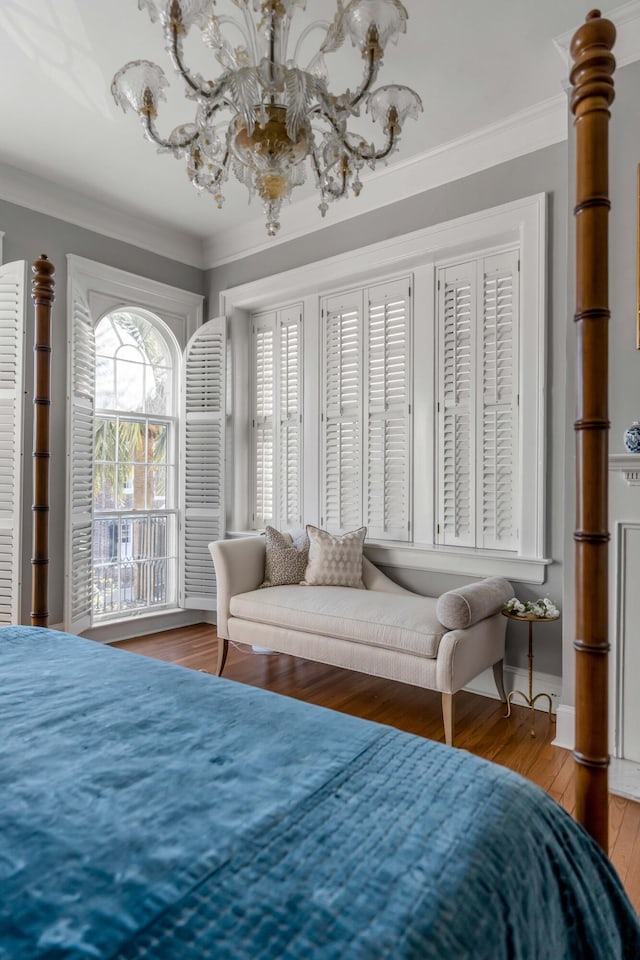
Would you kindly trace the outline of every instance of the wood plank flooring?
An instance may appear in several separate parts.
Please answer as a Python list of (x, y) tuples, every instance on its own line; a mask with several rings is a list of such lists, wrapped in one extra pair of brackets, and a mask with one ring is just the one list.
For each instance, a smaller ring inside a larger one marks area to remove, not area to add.
[[(249, 648), (238, 649), (231, 646), (224, 676), (231, 679), (350, 714), (384, 723), (435, 740), (444, 740), (440, 695), (401, 683), (384, 680), (283, 655), (254, 654)], [(497, 701), (463, 692), (456, 696), (456, 746), (508, 767), (533, 781), (548, 792), (572, 814), (574, 807), (573, 759), (570, 752), (551, 745), (555, 729), (545, 713), (536, 711), (535, 722), (536, 738), (531, 738), (529, 710), (514, 705), (511, 718), (504, 719), (504, 706)], [(156, 634), (119, 643), (117, 647), (194, 669), (215, 673), (217, 642), (214, 627), (202, 624)], [(636, 910), (640, 913), (640, 804), (610, 795), (610, 856)]]

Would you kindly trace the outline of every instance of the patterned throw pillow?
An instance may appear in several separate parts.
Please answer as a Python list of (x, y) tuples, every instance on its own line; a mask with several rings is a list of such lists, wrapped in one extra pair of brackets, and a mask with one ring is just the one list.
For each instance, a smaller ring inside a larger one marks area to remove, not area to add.
[(307, 534), (303, 532), (294, 542), (289, 533), (283, 533), (268, 525), (265, 530), (266, 546), (265, 569), (265, 579), (261, 586), (266, 587), (289, 584), (299, 584), (304, 577), (308, 559), (309, 541)]
[(342, 536), (334, 536), (323, 530), (308, 524), (306, 528), (309, 539), (309, 558), (303, 582), (309, 585), (333, 585), (366, 589), (362, 580), (362, 568), (363, 548), (367, 528), (363, 527), (357, 530), (346, 533)]

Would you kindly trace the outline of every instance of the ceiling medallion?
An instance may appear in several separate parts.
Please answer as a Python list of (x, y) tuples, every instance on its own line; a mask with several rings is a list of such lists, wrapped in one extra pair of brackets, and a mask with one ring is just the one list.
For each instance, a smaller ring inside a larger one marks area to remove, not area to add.
[[(139, 9), (147, 9), (153, 22), (160, 20), (172, 65), (186, 83), (186, 96), (196, 103), (195, 121), (180, 125), (164, 140), (155, 125), (159, 101), (164, 98), (167, 80), (162, 69), (152, 61), (131, 61), (114, 76), (111, 89), (116, 103), (139, 114), (146, 137), (163, 151), (186, 159), (188, 176), (197, 190), (211, 193), (220, 208), (223, 202), (223, 187), (231, 168), (236, 178), (263, 201), (268, 235), (277, 233), (282, 202), (305, 180), (305, 160), (309, 158), (321, 199), (319, 208), (324, 218), (330, 202), (352, 193), (357, 197), (362, 187), (359, 173), (365, 164), (372, 168), (394, 152), (406, 117), (417, 119), (423, 107), (418, 93), (403, 85), (387, 85), (373, 89), (387, 44), (406, 32), (407, 10), (399, 0), (339, 0), (333, 21), (313, 21), (299, 34), (294, 45), (290, 40), (291, 23), (297, 8), (305, 9), (306, 0), (233, 0), (243, 19), (216, 14), (216, 0), (138, 0)], [(355, 92), (332, 95), (324, 56), (340, 48), (348, 36), (365, 61), (363, 80)], [(183, 39), (194, 26), (200, 29), (204, 43), (211, 48), (222, 70), (214, 81), (189, 71), (183, 60)], [(364, 106), (372, 121), (381, 122), (386, 142), (379, 148), (347, 128)], [(310, 33), (322, 31), (322, 43), (304, 67), (297, 61)], [(234, 47), (224, 33), (238, 30), (244, 42)]]

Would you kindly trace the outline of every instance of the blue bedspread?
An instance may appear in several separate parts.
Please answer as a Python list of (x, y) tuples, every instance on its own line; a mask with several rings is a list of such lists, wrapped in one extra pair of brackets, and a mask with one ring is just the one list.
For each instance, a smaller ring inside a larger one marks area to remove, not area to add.
[(640, 927), (612, 868), (586, 834), (543, 792), (514, 774), (465, 753), (378, 725), (62, 634), (35, 628), (2, 628), (0, 632), (0, 960), (107, 958), (161, 960), (379, 960), (490, 960), (637, 959), (640, 955)]

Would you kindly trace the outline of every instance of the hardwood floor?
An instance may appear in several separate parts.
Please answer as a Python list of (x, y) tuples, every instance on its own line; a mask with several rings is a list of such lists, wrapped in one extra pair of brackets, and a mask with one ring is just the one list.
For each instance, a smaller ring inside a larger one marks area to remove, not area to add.
[[(224, 674), (227, 678), (354, 715), (384, 723), (435, 740), (444, 740), (440, 695), (404, 684), (379, 679), (283, 655), (254, 654), (249, 648), (240, 650), (231, 646)], [(462, 692), (456, 696), (456, 746), (510, 768), (538, 784), (571, 813), (574, 808), (573, 760), (570, 752), (550, 745), (555, 729), (545, 713), (536, 711), (535, 722), (536, 738), (529, 734), (529, 710), (514, 705), (511, 718), (504, 719), (504, 706), (497, 701)], [(120, 648), (194, 669), (215, 673), (217, 650), (215, 628), (202, 624), (118, 643)], [(640, 804), (610, 795), (610, 856), (636, 910), (640, 913)]]

